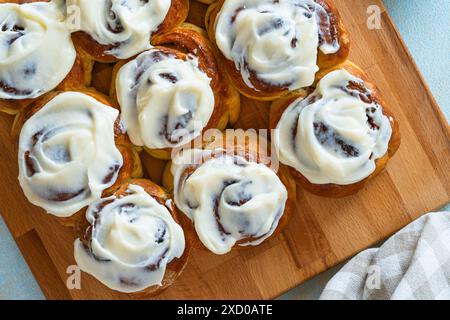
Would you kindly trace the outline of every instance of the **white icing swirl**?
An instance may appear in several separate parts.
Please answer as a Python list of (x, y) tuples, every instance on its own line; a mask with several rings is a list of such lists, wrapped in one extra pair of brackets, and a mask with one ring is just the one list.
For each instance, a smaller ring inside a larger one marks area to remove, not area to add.
[(40, 2), (20, 5), (4, 3), (0, 4), (0, 99), (21, 99), (36, 98), (58, 86), (70, 72), (76, 59), (76, 52), (71, 41), (70, 33), (64, 22), (64, 17), (55, 4), (51, 3)]
[(140, 186), (131, 184), (128, 188), (128, 194), (121, 197), (112, 197), (104, 199), (90, 206), (87, 211), (86, 218), (91, 225), (89, 247), (85, 246), (79, 238), (75, 242), (75, 259), (79, 267), (84, 271), (92, 275), (111, 289), (127, 293), (138, 292), (154, 285), (161, 285), (165, 275), (167, 265), (174, 259), (182, 257), (185, 247), (185, 238), (181, 226), (176, 223), (167, 208), (159, 203)]
[(174, 148), (189, 142), (198, 136), (208, 123), (214, 110), (215, 98), (210, 84), (211, 80), (198, 66), (198, 60), (191, 58), (185, 60), (179, 59), (173, 55), (154, 49), (145, 52), (122, 67), (119, 72), (116, 81), (117, 95), (122, 111), (123, 121), (130, 138), (135, 145), (144, 146), (153, 149)]
[(115, 143), (114, 130), (115, 122), (119, 114), (117, 110), (103, 104), (91, 97), (77, 92), (66, 92), (58, 95), (50, 101), (24, 124), (20, 135), (19, 146), (19, 180), (24, 193), (31, 203), (43, 208), (49, 213), (61, 217), (69, 217), (94, 201), (100, 199), (103, 191), (114, 184), (124, 160)]
[[(175, 184), (175, 203), (194, 223), (197, 234), (204, 245), (215, 254), (227, 254), (237, 242), (247, 239), (253, 239), (240, 246), (258, 245), (271, 236), (276, 229), (283, 214), (287, 197), (287, 190), (276, 174), (265, 165), (247, 161), (241, 157), (228, 155), (217, 149), (213, 157), (211, 151), (195, 150), (191, 150), (180, 153), (174, 160), (172, 168)], [(198, 163), (199, 159), (211, 157), (196, 168), (195, 171), (187, 175), (186, 170), (190, 168), (190, 164), (194, 158), (194, 163)]]
[(293, 90), (311, 85), (318, 70), (317, 61), (318, 46), (326, 54), (336, 53), (339, 49), (339, 44), (335, 39), (330, 43), (325, 40), (319, 25), (330, 26), (328, 14), (321, 6), (312, 0), (236, 0), (234, 1), (225, 1), (216, 19), (215, 36), (217, 45), (226, 58), (234, 62), (237, 70), (240, 70), (243, 79), (248, 86), (255, 89), (251, 79), (252, 72), (262, 82), (275, 86), (286, 87)]
[(171, 1), (167, 0), (150, 0), (146, 1), (138, 0), (67, 0), (67, 7), (74, 6), (79, 8), (81, 15), (81, 21), (80, 30), (85, 32), (91, 36), (99, 43), (103, 45), (111, 45), (115, 47), (107, 52), (107, 53), (121, 59), (126, 59), (146, 50), (151, 48), (150, 39), (153, 33), (157, 31), (159, 26), (163, 23), (171, 5)]
[[(392, 133), (390, 119), (383, 114), (382, 106), (371, 100), (371, 93), (362, 80), (352, 75), (345, 70), (336, 70), (326, 75), (319, 83), (315, 91), (309, 97), (295, 101), (287, 108), (278, 124), (274, 141), (276, 147), (280, 154), (280, 161), (296, 169), (312, 183), (317, 184), (330, 184), (349, 185), (360, 181), (366, 178), (375, 171), (376, 167), (375, 161), (386, 154)], [(352, 84), (356, 84), (364, 90), (355, 88)]]

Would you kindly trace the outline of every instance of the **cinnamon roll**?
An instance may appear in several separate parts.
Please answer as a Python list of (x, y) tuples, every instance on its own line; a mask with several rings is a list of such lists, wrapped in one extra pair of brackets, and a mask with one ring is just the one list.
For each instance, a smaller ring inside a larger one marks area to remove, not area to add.
[(160, 187), (148, 180), (133, 180), (121, 186), (112, 196), (100, 200), (90, 205), (85, 216), (77, 226), (76, 231), (78, 237), (75, 241), (75, 259), (79, 267), (84, 271), (92, 275), (106, 286), (117, 291), (145, 296), (159, 293), (173, 283), (185, 267), (191, 248), (189, 237), (185, 237), (182, 227), (179, 223), (177, 210), (166, 192)]
[[(18, 149), (19, 181), (25, 195), (31, 203), (42, 208), (51, 214), (60, 218), (69, 218), (105, 194), (112, 192), (116, 186), (131, 178), (142, 174), (139, 159), (122, 130), (119, 118), (119, 111), (111, 105), (107, 99), (92, 89), (78, 92), (57, 92), (49, 94), (34, 103), (27, 112), (22, 113), (17, 117), (14, 131), (20, 132)], [(60, 219), (70, 224), (70, 219)]]
[(235, 245), (244, 246), (256, 246), (284, 228), (291, 214), (292, 202), (295, 197), (295, 184), (291, 183), (287, 175), (281, 170), (277, 173), (267, 166), (256, 150), (247, 149), (243, 153), (240, 145), (232, 145), (234, 140), (227, 140), (228, 148), (214, 147), (214, 144), (203, 150), (195, 149), (181, 151), (173, 160), (171, 169), (174, 179), (174, 197), (177, 207), (193, 222), (197, 235), (205, 247), (214, 253), (219, 255), (229, 253)]
[(26, 107), (37, 98), (59, 86), (59, 88), (76, 88), (83, 85), (89, 70), (84, 70), (85, 66), (84, 57), (78, 57), (70, 36), (70, 32), (64, 22), (64, 15), (53, 2), (36, 2), (19, 4), (23, 1), (15, 1), (16, 3), (0, 0), (0, 111), (15, 114)]
[(242, 94), (257, 100), (273, 100), (292, 91), (312, 85), (314, 81), (316, 72), (321, 68), (330, 67), (343, 61), (347, 58), (349, 51), (349, 40), (347, 32), (334, 5), (328, 0), (219, 0), (212, 4), (208, 11), (206, 19), (209, 36), (217, 46), (219, 54), (234, 85)]
[(159, 46), (144, 52), (132, 60), (126, 63), (119, 63), (116, 67), (113, 84), (112, 95), (117, 97), (122, 113), (122, 118), (127, 132), (133, 144), (144, 147), (154, 157), (165, 159), (169, 159), (171, 150), (189, 143), (200, 135), (205, 129), (214, 128), (224, 129), (230, 118), (237, 118), (235, 114), (239, 112), (239, 95), (223, 77), (219, 70), (210, 45), (200, 28), (188, 24), (184, 24), (170, 32), (153, 39)]
[(319, 75), (319, 80), (313, 92), (306, 96), (292, 97), (274, 102), (271, 113), (271, 127), (276, 128), (273, 138), (281, 162), (289, 166), (292, 174), (300, 185), (309, 190), (320, 195), (335, 197), (345, 196), (356, 192), (361, 189), (368, 180), (378, 174), (384, 167), (388, 159), (392, 157), (399, 147), (400, 137), (397, 123), (375, 87), (362, 70), (349, 62)]
[(149, 0), (145, 1), (125, 0), (65, 0), (68, 9), (75, 8), (79, 9), (81, 23), (78, 30), (73, 34), (75, 45), (91, 56), (94, 60), (102, 62), (114, 62), (120, 59), (127, 59), (151, 48), (151, 39), (154, 35), (167, 32), (179, 25), (186, 19), (189, 9), (189, 0)]

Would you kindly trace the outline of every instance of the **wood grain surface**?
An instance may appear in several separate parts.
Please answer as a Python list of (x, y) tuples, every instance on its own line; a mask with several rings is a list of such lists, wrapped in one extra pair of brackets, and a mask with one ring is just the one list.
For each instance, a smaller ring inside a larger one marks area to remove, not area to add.
[[(341, 199), (322, 198), (299, 190), (297, 213), (281, 236), (254, 248), (236, 251), (224, 256), (217, 256), (202, 250), (196, 250), (180, 279), (157, 299), (271, 299), (387, 237), (421, 215), (448, 203), (450, 198), (450, 129), (416, 67), (401, 38), (393, 25), (380, 0), (336, 0), (337, 6), (351, 35), (351, 59), (364, 69), (377, 84), (400, 123), (402, 134), (402, 144), (400, 150), (381, 175), (370, 182), (366, 188), (357, 195)], [(2, 180), (0, 187), (0, 211), (47, 298), (52, 299), (120, 299), (128, 296), (110, 291), (90, 276), (82, 274), (82, 290), (70, 290), (66, 288), (67, 268), (75, 263), (73, 257), (73, 232), (27, 202), (21, 191), (17, 180), (18, 172), (16, 156), (10, 132), (13, 118), (6, 115), (0, 115), (0, 169)], [(250, 127), (263, 128), (267, 126), (268, 116), (267, 104), (243, 99), (243, 113), (237, 125), (246, 128)], [(368, 5), (377, 4), (382, 8), (382, 28), (378, 30), (369, 30), (366, 25)], [(192, 2), (190, 20), (200, 24), (198, 12), (204, 12), (205, 6)], [(145, 162), (163, 168), (165, 164), (146, 157)]]

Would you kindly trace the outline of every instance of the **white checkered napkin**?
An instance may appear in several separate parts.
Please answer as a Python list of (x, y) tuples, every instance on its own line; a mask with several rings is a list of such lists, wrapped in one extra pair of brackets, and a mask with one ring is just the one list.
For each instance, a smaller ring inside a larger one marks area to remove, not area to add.
[(330, 280), (321, 296), (321, 300), (338, 299), (361, 299), (365, 300), (394, 299), (418, 299), (422, 300), (429, 299), (450, 299), (450, 212), (428, 214), (420, 218), (403, 229), (389, 239), (378, 249), (371, 249), (361, 252), (349, 262)]

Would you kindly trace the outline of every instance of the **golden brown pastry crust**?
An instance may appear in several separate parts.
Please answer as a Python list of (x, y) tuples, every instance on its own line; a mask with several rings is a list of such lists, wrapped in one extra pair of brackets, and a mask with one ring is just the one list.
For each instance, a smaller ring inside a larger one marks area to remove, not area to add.
[(348, 58), (350, 50), (350, 37), (348, 32), (334, 3), (329, 0), (313, 0), (322, 6), (326, 10), (329, 15), (332, 25), (335, 29), (332, 33), (336, 34), (339, 40), (340, 48), (336, 53), (332, 54), (325, 54), (319, 49), (318, 56), (318, 65), (321, 70), (325, 69), (330, 68), (344, 62)]
[[(174, 221), (182, 226), (185, 236), (185, 250), (181, 258), (175, 259), (167, 265), (165, 275), (161, 286), (156, 285), (139, 292), (128, 294), (132, 298), (146, 298), (158, 295), (171, 286), (180, 275), (186, 266), (192, 250), (192, 243), (194, 231), (192, 227), (188, 225), (184, 225), (185, 220), (179, 219), (182, 215), (174, 205), (167, 205), (167, 200), (170, 200), (170, 195), (161, 187), (149, 180), (143, 179), (133, 179), (121, 184), (112, 195), (119, 197), (126, 195), (129, 185), (133, 184), (142, 187), (145, 191), (147, 193), (168, 209)], [(76, 237), (80, 239), (84, 244), (88, 246), (90, 225), (85, 216), (85, 210), (83, 215), (79, 216), (75, 224), (74, 229)]]
[[(292, 179), (286, 166), (280, 165), (277, 171), (270, 167), (273, 160), (271, 157), (270, 142), (259, 136), (249, 135), (243, 130), (233, 130), (229, 129), (224, 133), (217, 132), (205, 137), (204, 146), (204, 150), (215, 150), (218, 152), (216, 155), (225, 153), (232, 156), (238, 156), (250, 161), (254, 161), (265, 165), (272, 169), (278, 176), (287, 189), (288, 194), (288, 198), (286, 202), (284, 213), (280, 220), (277, 228), (270, 238), (266, 241), (280, 234), (287, 225), (295, 210), (296, 204), (296, 185), (294, 180)], [(163, 178), (166, 188), (173, 191), (173, 177), (170, 171), (171, 162), (169, 162), (165, 169)], [(247, 238), (239, 240), (233, 249), (240, 249), (244, 250), (249, 247), (241, 247), (239, 244), (257, 240), (253, 238)], [(195, 246), (204, 250), (208, 250), (196, 236)], [(189, 167), (185, 169), (187, 172), (191, 170), (195, 171), (195, 167)], [(192, 222), (186, 217), (185, 218), (192, 226)], [(268, 151), (261, 154), (260, 150)]]
[[(116, 146), (122, 155), (123, 159), (123, 164), (120, 170), (116, 181), (114, 185), (104, 191), (102, 196), (109, 196), (120, 186), (130, 179), (142, 177), (143, 171), (138, 153), (129, 140), (128, 136), (123, 132), (119, 115), (116, 121), (114, 130)], [(17, 142), (22, 128), (26, 121), (30, 118), (56, 96), (64, 92), (65, 91), (56, 91), (45, 95), (31, 104), (30, 104), (28, 108), (16, 115), (12, 130), (12, 134)], [(76, 92), (83, 93), (112, 108), (118, 109), (118, 107), (106, 96), (91, 88), (73, 90)], [(59, 222), (66, 226), (72, 226), (80, 213), (79, 212), (68, 218), (57, 218)]]
[[(246, 84), (242, 78), (241, 72), (235, 67), (235, 63), (224, 56), (216, 46), (215, 48), (220, 64), (224, 66), (228, 76), (233, 84), (240, 93), (249, 98), (257, 100), (261, 100), (272, 101), (289, 93), (288, 89), (283, 87), (270, 85), (258, 79), (254, 73), (250, 73), (250, 80), (255, 88), (251, 88)], [(334, 54), (323, 54), (318, 48), (318, 64), (319, 68), (329, 68), (346, 60), (349, 54), (350, 44), (349, 35), (334, 4), (329, 0), (314, 0), (326, 10), (330, 18), (331, 24), (334, 28), (336, 35), (339, 40), (340, 48), (338, 52)], [(215, 42), (215, 25), (216, 19), (223, 5), (226, 0), (217, 0), (211, 4), (207, 11), (205, 23), (209, 37), (214, 44)]]
[[(225, 78), (218, 65), (211, 44), (207, 38), (206, 32), (202, 29), (189, 23), (183, 23), (182, 25), (164, 34), (158, 35), (153, 38), (153, 42), (156, 46), (155, 48), (165, 53), (169, 53), (174, 55), (180, 59), (186, 60), (189, 54), (195, 54), (198, 58), (199, 64), (199, 68), (206, 73), (211, 80), (210, 84), (214, 94), (215, 102), (214, 110), (208, 124), (205, 126), (204, 131), (215, 128), (221, 129), (225, 129), (228, 123), (237, 121), (240, 111), (240, 95)], [(168, 148), (164, 149), (152, 149), (144, 148), (148, 153), (154, 157), (160, 159), (168, 160), (171, 156), (172, 149)], [(113, 70), (113, 79), (111, 85), (110, 96), (117, 100), (116, 79), (120, 68), (132, 59), (117, 63)]]
[[(103, 45), (99, 43), (88, 34), (82, 31), (77, 31), (72, 34), (72, 38), (76, 47), (90, 56), (95, 61), (106, 63), (111, 63), (119, 61), (119, 59), (112, 55), (106, 53), (115, 47), (112, 45)], [(183, 23), (188, 15), (189, 9), (189, 0), (171, 0), (171, 6), (167, 14), (165, 19), (159, 27), (158, 29), (149, 40), (153, 45), (153, 39), (154, 37), (167, 32)]]
[[(329, 69), (320, 71), (317, 76), (315, 85), (327, 74), (335, 70), (344, 69), (353, 75), (363, 80), (367, 88), (371, 90), (371, 95), (376, 103), (382, 106), (384, 115), (393, 119), (391, 123), (392, 129), (392, 136), (389, 143), (387, 152), (383, 157), (376, 160), (376, 170), (368, 177), (360, 182), (348, 185), (326, 184), (321, 185), (312, 183), (294, 168), (289, 168), (290, 173), (299, 186), (315, 194), (327, 197), (344, 197), (354, 194), (363, 189), (367, 182), (378, 175), (385, 167), (387, 163), (394, 155), (400, 146), (401, 136), (398, 123), (393, 114), (386, 104), (375, 84), (370, 79), (364, 71), (350, 61), (346, 62)], [(299, 98), (306, 98), (305, 94), (297, 93), (273, 102), (270, 112), (270, 128), (275, 129), (284, 112), (293, 102)], [(314, 90), (310, 89), (311, 93)]]
[(217, 1), (218, 0), (194, 0), (199, 2), (201, 3), (209, 5)]
[(95, 89), (104, 94), (108, 95), (110, 94), (113, 69), (115, 64), (108, 63), (103, 63), (95, 62), (92, 73), (92, 85)]

